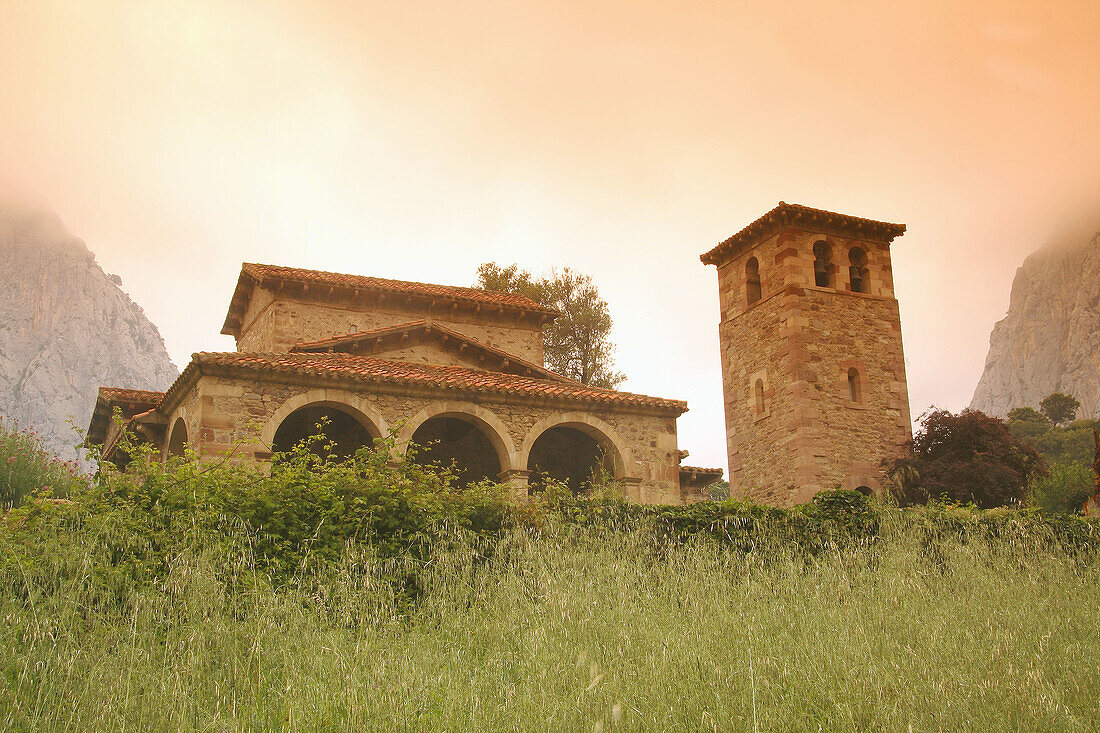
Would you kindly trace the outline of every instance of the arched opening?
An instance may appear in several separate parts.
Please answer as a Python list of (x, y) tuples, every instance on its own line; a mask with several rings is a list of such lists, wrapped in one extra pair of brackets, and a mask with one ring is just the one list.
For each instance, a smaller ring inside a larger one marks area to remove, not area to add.
[(831, 261), (832, 255), (832, 250), (826, 241), (818, 241), (813, 245), (815, 285), (819, 287), (834, 287), (833, 279), (834, 267)]
[(850, 268), (849, 266), (851, 288), (851, 292), (858, 293), (865, 293), (869, 291), (869, 283), (867, 263), (867, 256), (864, 250), (858, 247), (854, 247), (849, 251)]
[(849, 394), (849, 400), (854, 403), (860, 403), (862, 400), (862, 392), (860, 374), (856, 368), (850, 368), (847, 373)]
[(601, 443), (597, 438), (587, 432), (571, 426), (555, 426), (544, 431), (534, 442), (529, 453), (527, 468), (530, 472), (529, 483), (532, 491), (537, 491), (544, 487), (548, 478), (565, 483), (573, 493), (586, 493), (594, 486), (615, 475), (614, 449)]
[(759, 269), (759, 263), (756, 257), (751, 257), (746, 264), (746, 284), (747, 304), (751, 305), (761, 299), (761, 283)]
[(188, 440), (187, 430), (185, 422), (183, 418), (179, 416), (173, 425), (169, 439), (167, 452), (168, 456), (183, 456)]
[(870, 487), (865, 485), (859, 486), (854, 490), (868, 497), (872, 497), (874, 495), (874, 491)]
[(764, 385), (762, 379), (757, 379), (754, 386), (755, 402), (756, 412), (758, 415), (765, 413), (765, 396)]
[(453, 414), (431, 417), (420, 425), (413, 434), (411, 441), (415, 448), (410, 454), (411, 460), (422, 465), (429, 465), (452, 470), (456, 483), (460, 487), (488, 479), (496, 479), (502, 470), (500, 457), (486, 433), (472, 420)]
[(348, 410), (337, 405), (326, 403), (314, 403), (295, 410), (282, 421), (276, 431), (272, 443), (272, 450), (276, 453), (286, 453), (302, 442), (314, 436), (322, 435), (324, 439), (312, 441), (309, 446), (310, 452), (322, 458), (332, 457), (338, 460), (344, 460), (352, 456), (359, 448), (372, 445), (378, 432)]

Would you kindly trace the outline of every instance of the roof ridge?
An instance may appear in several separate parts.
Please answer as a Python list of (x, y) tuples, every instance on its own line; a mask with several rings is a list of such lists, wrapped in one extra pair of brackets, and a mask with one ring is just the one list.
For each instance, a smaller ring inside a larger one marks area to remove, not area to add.
[[(497, 305), (536, 312), (559, 314), (556, 310), (548, 308), (525, 296), (518, 294), (459, 285), (452, 285), (348, 273), (252, 262), (242, 262), (242, 272), (254, 267), (266, 272), (262, 274), (273, 276), (283, 275), (285, 279), (294, 279), (295, 274), (300, 277), (328, 280), (337, 278), (356, 280), (360, 287), (379, 289), (392, 289), (386, 286), (416, 286), (425, 290), (436, 289), (466, 296), (466, 300), (479, 301), (491, 300)], [(480, 294), (490, 294), (503, 297), (486, 297)], [(352, 283), (341, 283), (353, 288)], [(434, 293), (439, 296), (445, 293)]]
[(426, 318), (365, 331), (351, 332), (309, 342), (299, 342), (292, 347), (290, 353), (319, 353), (310, 350), (376, 338), (406, 330), (415, 330), (422, 329), (426, 332), (435, 331), (472, 345), (477, 348), (495, 355), (506, 361), (510, 361), (533, 371), (541, 373), (554, 380), (578, 384), (575, 380), (552, 371), (543, 366), (488, 343), (483, 342), (472, 336), (452, 328), (430, 318)]

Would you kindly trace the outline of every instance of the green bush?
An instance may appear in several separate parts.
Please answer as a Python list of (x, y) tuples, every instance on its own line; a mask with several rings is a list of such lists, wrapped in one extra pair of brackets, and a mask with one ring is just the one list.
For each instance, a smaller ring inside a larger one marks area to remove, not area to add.
[(1094, 493), (1094, 476), (1090, 467), (1081, 463), (1056, 463), (1051, 466), (1048, 475), (1033, 478), (1029, 484), (1028, 493), (1029, 504), (1045, 512), (1053, 512), (1076, 513), (1081, 511), (1084, 503)]
[(20, 429), (14, 420), (0, 416), (0, 509), (18, 506), (33, 495), (56, 498), (66, 498), (80, 489), (84, 482), (75, 462), (63, 462), (48, 451), (32, 429)]

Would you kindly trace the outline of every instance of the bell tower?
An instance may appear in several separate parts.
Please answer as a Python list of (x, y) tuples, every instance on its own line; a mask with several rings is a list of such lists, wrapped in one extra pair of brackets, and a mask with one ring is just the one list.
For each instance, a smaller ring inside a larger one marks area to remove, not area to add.
[(904, 225), (874, 221), (782, 202), (778, 206), (700, 257), (703, 262), (717, 267), (721, 315), (719, 330), (722, 362), (731, 495), (784, 506), (806, 502), (820, 491), (838, 488), (880, 490), (881, 460), (899, 453), (900, 446), (912, 436), (898, 303), (894, 296), (889, 244), (906, 230)]

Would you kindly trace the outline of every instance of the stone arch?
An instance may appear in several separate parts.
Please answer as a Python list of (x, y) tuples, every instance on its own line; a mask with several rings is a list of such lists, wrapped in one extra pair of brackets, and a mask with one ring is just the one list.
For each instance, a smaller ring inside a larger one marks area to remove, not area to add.
[(166, 457), (177, 456), (183, 456), (185, 452), (188, 441), (188, 433), (185, 419), (181, 414), (174, 422), (169, 432), (166, 451), (165, 453)]
[(446, 401), (429, 405), (405, 422), (397, 433), (397, 452), (404, 454), (417, 431), (431, 420), (438, 418), (450, 418), (471, 424), (478, 429), (495, 452), (502, 474), (517, 467), (515, 446), (510, 431), (495, 413), (473, 403), (462, 401)]
[(331, 406), (348, 413), (357, 418), (375, 439), (381, 438), (388, 434), (389, 429), (385, 420), (375, 407), (369, 401), (354, 393), (344, 390), (320, 388), (307, 391), (289, 398), (269, 417), (261, 431), (260, 440), (266, 446), (271, 446), (277, 430), (286, 418), (301, 408), (315, 404)]
[(322, 456), (349, 457), (360, 447), (369, 445), (385, 435), (388, 430), (384, 419), (370, 403), (358, 395), (344, 390), (316, 389), (290, 397), (268, 419), (261, 431), (261, 440), (265, 448), (275, 453), (287, 451), (301, 440), (313, 434), (316, 423), (323, 417), (331, 421), (328, 436), (332, 438), (332, 453), (323, 450), (320, 444), (314, 446), (312, 452)]
[(592, 438), (607, 452), (615, 479), (637, 478), (637, 468), (630, 448), (614, 428), (602, 420), (585, 412), (574, 411), (555, 413), (544, 418), (531, 427), (526, 436), (518, 457), (517, 467), (526, 471), (536, 441), (547, 431), (554, 428), (570, 428), (578, 430)]

